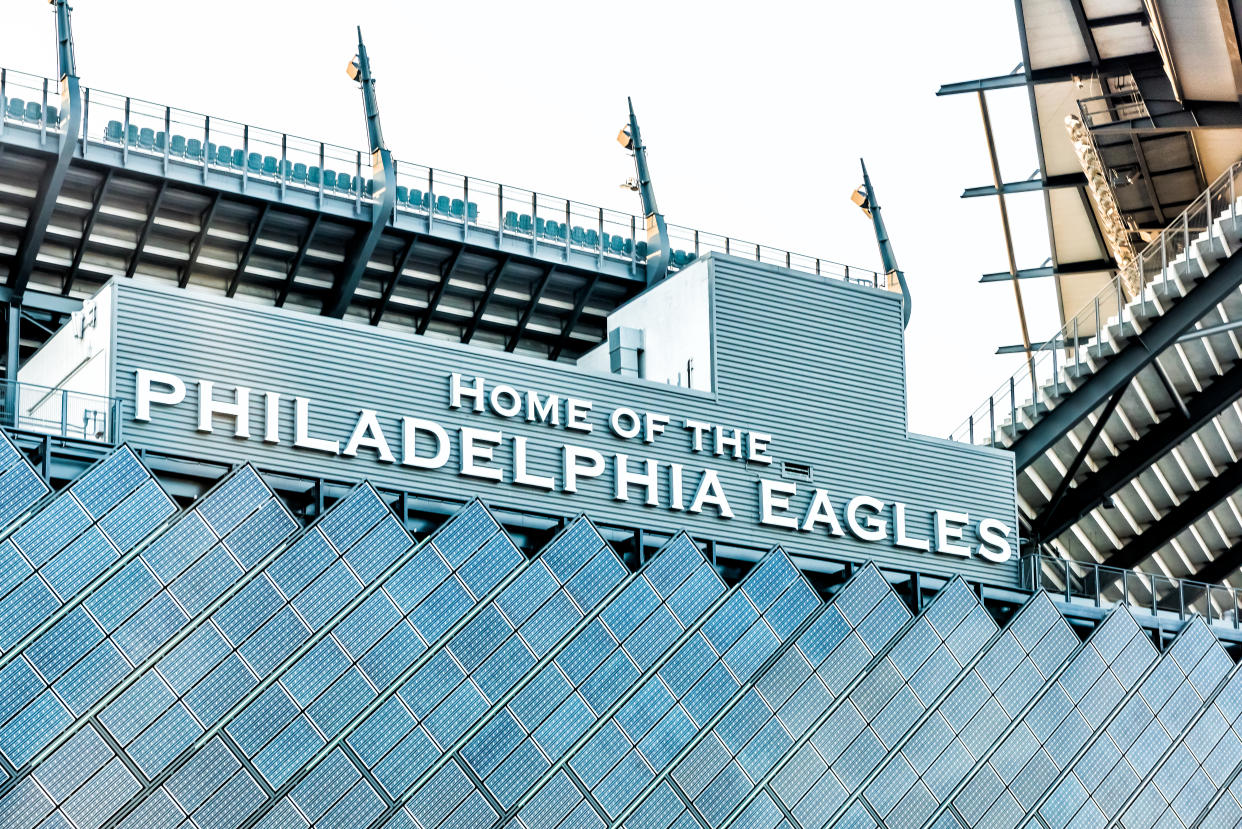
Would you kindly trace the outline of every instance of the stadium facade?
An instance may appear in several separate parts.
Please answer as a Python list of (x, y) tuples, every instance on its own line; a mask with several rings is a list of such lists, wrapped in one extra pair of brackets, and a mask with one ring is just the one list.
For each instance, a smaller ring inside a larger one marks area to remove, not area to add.
[(656, 208), (633, 110), (622, 142), (637, 155), (642, 219), (395, 162), (384, 145), (364, 48), (350, 72), (363, 86), (372, 164), (322, 145), (77, 87), (66, 4), (58, 2), (63, 97), (49, 108), (46, 83), (0, 79), (5, 287), (9, 330), (0, 461), (0, 826), (17, 828), (237, 827), (762, 829), (827, 827), (1227, 827), (1242, 824), (1242, 684), (1236, 592), (1224, 586), (1172, 580), (1174, 599), (1148, 574), (1093, 569), (1094, 582), (1049, 582), (1047, 563), (1027, 552), (1012, 450), (907, 433), (903, 328), (909, 306), (869, 185), (861, 199), (877, 224), (887, 275), (668, 226)]

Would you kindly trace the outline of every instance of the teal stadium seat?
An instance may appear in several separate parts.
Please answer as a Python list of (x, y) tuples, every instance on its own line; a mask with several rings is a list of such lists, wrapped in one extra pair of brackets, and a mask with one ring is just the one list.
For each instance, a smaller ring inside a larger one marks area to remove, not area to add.
[(320, 186), (321, 176), (320, 168), (313, 165), (307, 168), (306, 179), (308, 185), (318, 188)]
[(542, 238), (546, 238), (546, 223), (544, 219), (536, 217), (535, 222), (535, 231), (536, 235)]
[(478, 218), (479, 212), (477, 203), (469, 202), (467, 207), (468, 219), (468, 223), (475, 224), (478, 222)]
[(128, 132), (127, 138), (129, 146), (137, 146), (139, 141), (139, 130), (137, 126), (133, 124), (129, 124), (127, 132)]
[(138, 144), (141, 149), (152, 151), (154, 150), (154, 130), (151, 128), (141, 128), (139, 135)]
[(515, 211), (506, 211), (504, 218), (504, 230), (515, 233), (519, 232), (519, 225), (518, 216)]
[(408, 203), (411, 208), (420, 210), (424, 209), (423, 194), (421, 190), (413, 187), (409, 192), (409, 198)]
[(215, 156), (215, 161), (219, 166), (232, 167), (233, 150), (227, 146), (220, 146)]
[(239, 170), (242, 169), (246, 162), (246, 156), (244, 150), (239, 148), (233, 150), (232, 161), (231, 160), (232, 167)]
[(404, 205), (408, 205), (409, 199), (409, 191), (408, 187), (398, 185), (396, 188), (396, 200), (398, 204)]
[(157, 131), (155, 137), (154, 146), (155, 150), (162, 153), (165, 148), (166, 137), (164, 131)]
[(635, 253), (638, 259), (646, 259), (647, 253), (647, 241), (640, 240), (635, 243)]
[(185, 157), (189, 160), (196, 161), (200, 161), (203, 155), (202, 148), (202, 143), (200, 139), (194, 138), (190, 138), (186, 143)]
[(599, 249), (600, 245), (600, 239), (598, 231), (591, 229), (586, 231), (585, 240), (586, 242), (586, 246), (595, 249)]
[(325, 189), (335, 189), (337, 182), (337, 174), (334, 170), (324, 169), (322, 173), (323, 179), (323, 185)]
[(294, 182), (301, 184), (306, 183), (308, 170), (306, 164), (301, 162), (293, 163), (291, 177)]
[(445, 195), (441, 195), (436, 198), (436, 203), (435, 205), (437, 214), (444, 215), (449, 215), (450, 211), (450, 201), (449, 197)]
[(580, 246), (585, 246), (586, 238), (585, 230), (579, 226), (573, 226), (571, 230), (570, 237), (572, 244)]
[(450, 213), (453, 218), (460, 220), (464, 219), (465, 205), (463, 199), (452, 199), (450, 206)]
[(336, 180), (336, 190), (343, 192), (352, 192), (353, 186), (353, 179), (351, 175), (347, 173), (338, 173)]
[(527, 214), (521, 214), (519, 218), (519, 228), (521, 232), (526, 235), (533, 235), (533, 226), (532, 217)]
[(32, 101), (26, 104), (24, 119), (29, 123), (37, 124), (42, 120), (42, 107), (40, 103)]
[(51, 127), (59, 127), (60, 114), (56, 106), (52, 105), (47, 105), (47, 124)]
[(613, 254), (618, 255), (624, 255), (626, 252), (626, 242), (627, 240), (622, 237), (615, 235), (611, 237), (610, 244), (610, 249)]
[(262, 168), (262, 155), (256, 152), (252, 152), (247, 155), (247, 167), (249, 172), (257, 174), (261, 172)]
[(25, 103), (23, 99), (17, 98), (10, 98), (5, 113), (6, 117), (18, 120), (22, 120), (25, 109)]
[(113, 143), (121, 143), (124, 135), (124, 128), (122, 122), (115, 120), (110, 120), (105, 127), (104, 140)]
[(263, 157), (262, 171), (264, 175), (268, 175), (274, 177), (278, 175), (280, 167), (278, 159), (273, 156), (268, 155)]
[(179, 134), (173, 134), (170, 145), (170, 154), (177, 157), (185, 157), (187, 144), (185, 137)]

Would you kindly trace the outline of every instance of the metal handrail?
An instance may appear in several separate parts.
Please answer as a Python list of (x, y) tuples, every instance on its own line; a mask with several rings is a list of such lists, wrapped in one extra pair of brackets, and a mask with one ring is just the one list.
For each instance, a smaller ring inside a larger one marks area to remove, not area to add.
[(1130, 121), (1149, 118), (1150, 116), (1146, 101), (1139, 91), (1135, 90), (1109, 93), (1078, 100), (1079, 113), (1084, 123), (1090, 128), (1104, 126), (1121, 121)]
[[(370, 169), (369, 156), (361, 151), (108, 92), (83, 87), (82, 154), (93, 144), (119, 148), (125, 161), (131, 152), (161, 161), (166, 173), (170, 164), (188, 164), (202, 169), (205, 182), (208, 170), (238, 175), (243, 192), (249, 182), (259, 179), (286, 189), (291, 188), (314, 194), (321, 208), (326, 198), (360, 207), (377, 200), (363, 174)], [(636, 265), (645, 261), (642, 245), (644, 219), (631, 214), (398, 160), (396, 164), (397, 212), (425, 219), (427, 229), (466, 237), (476, 231), (528, 241), (533, 252), (541, 247), (559, 249), (567, 259), (571, 251)], [(674, 270), (713, 250), (882, 289), (887, 288), (887, 274), (684, 227), (669, 225), (675, 248)], [(54, 106), (59, 100), (53, 80), (0, 68), (0, 107), (6, 103), (14, 89), (38, 94), (43, 115), (38, 121), (0, 115), (0, 132), (13, 123), (57, 135), (62, 127), (47, 118), (49, 84)], [(207, 154), (225, 147), (237, 154), (240, 164)], [(312, 166), (319, 171), (316, 181), (309, 181), (305, 174)], [(109, 135), (110, 124), (120, 124), (120, 135)], [(185, 145), (193, 141), (194, 157), (187, 154)], [(333, 183), (325, 182), (327, 170), (332, 170)], [(336, 185), (343, 173), (348, 184)]]
[(62, 388), (12, 381), (0, 381), (0, 426), (42, 434), (108, 444), (118, 443), (121, 439), (121, 420), (122, 402), (119, 398)]
[(1021, 569), (1026, 588), (1046, 591), (1056, 600), (1064, 603), (1106, 608), (1124, 604), (1135, 611), (1158, 617), (1174, 617), (1183, 620), (1197, 615), (1209, 623), (1239, 629), (1240, 591), (1224, 584), (1211, 584), (1183, 578), (1174, 578), (1059, 557), (1037, 552), (1022, 556)]
[(1120, 271), (1053, 335), (1046, 338), (1019, 370), (1009, 377), (949, 435), (951, 440), (980, 445), (1003, 445), (1018, 434), (1015, 424), (1024, 419), (1034, 422), (1067, 387), (1068, 378), (1092, 371), (1088, 361), (1103, 358), (1108, 330), (1115, 326), (1122, 329), (1134, 320), (1128, 303), (1135, 300), (1144, 305), (1153, 284), (1179, 278), (1177, 257), (1191, 249), (1193, 237), (1202, 231), (1213, 233), (1214, 222), (1228, 207), (1235, 227), (1242, 227), (1242, 221), (1231, 208), (1237, 201), (1237, 183), (1242, 171), (1241, 160), (1230, 166), (1145, 248), (1136, 257), (1133, 267)]

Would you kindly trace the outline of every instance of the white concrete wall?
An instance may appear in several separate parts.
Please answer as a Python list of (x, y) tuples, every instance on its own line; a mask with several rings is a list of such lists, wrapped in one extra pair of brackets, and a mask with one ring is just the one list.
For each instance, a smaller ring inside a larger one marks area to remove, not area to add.
[(85, 302), (79, 311), (21, 367), (18, 376), (21, 391), (18, 403), (22, 428), (78, 437), (95, 437), (107, 425), (110, 372), (109, 368), (113, 305), (113, 292), (109, 286)]
[[(608, 331), (621, 327), (640, 329), (644, 332), (645, 379), (706, 391), (712, 391), (712, 358), (709, 265), (706, 261), (692, 264), (614, 311), (607, 320)], [(578, 359), (577, 365), (585, 370), (603, 373), (610, 373), (609, 345), (605, 342)]]

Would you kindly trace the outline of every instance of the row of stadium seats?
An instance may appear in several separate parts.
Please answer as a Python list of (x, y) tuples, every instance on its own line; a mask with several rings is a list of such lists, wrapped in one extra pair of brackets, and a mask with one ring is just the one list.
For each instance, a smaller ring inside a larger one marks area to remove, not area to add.
[[(43, 116), (43, 108), (41, 104), (34, 101), (26, 102), (19, 98), (9, 98), (4, 109), (4, 118), (32, 124), (39, 124)], [(59, 117), (57, 106), (47, 105), (47, 120), (50, 125), (57, 125)]]
[[(208, 143), (205, 154), (201, 140), (173, 133), (168, 148), (170, 156), (236, 170), (247, 169), (250, 174), (284, 178), (296, 184), (318, 188), (321, 180), (326, 191), (373, 196), (373, 181), (328, 169), (280, 160), (272, 156)], [(570, 244), (625, 258), (636, 255), (639, 260), (647, 258), (647, 243), (582, 227), (508, 211), (504, 216), (504, 230), (509, 233), (531, 236), (565, 244), (567, 237)], [(438, 215), (477, 225), (479, 212), (477, 203), (442, 195), (437, 196), (400, 185), (396, 189), (396, 200), (400, 207), (427, 212), (433, 210)], [(112, 143), (125, 143), (151, 152), (164, 153), (166, 132), (129, 124), (128, 133), (120, 121), (110, 120), (105, 128), (105, 140)], [(36, 125), (42, 121), (43, 107), (37, 102), (26, 102), (18, 98), (10, 98), (4, 109), (4, 118)], [(693, 251), (674, 250), (670, 262), (675, 268), (683, 267), (698, 258)], [(57, 107), (49, 105), (47, 109), (48, 123), (55, 124), (59, 116)]]
[[(163, 154), (167, 139), (169, 156), (196, 162), (204, 162), (230, 170), (246, 170), (253, 175), (284, 179), (298, 185), (317, 188), (322, 184), (325, 190), (350, 195), (357, 193), (370, 197), (374, 192), (374, 181), (330, 169), (279, 160), (275, 157), (209, 142), (205, 149), (201, 140), (173, 134), (169, 140), (164, 132), (131, 124), (127, 130), (120, 121), (110, 120), (105, 127), (105, 141), (117, 144), (127, 143), (142, 150)], [(532, 217), (528, 214), (508, 210), (503, 223), (505, 232), (596, 250), (616, 257), (646, 259), (647, 243), (560, 222)], [(396, 189), (396, 203), (402, 208), (434, 213), (454, 220), (478, 224), (479, 204), (398, 185)], [(677, 250), (672, 252), (671, 263), (674, 267), (683, 267), (696, 259), (696, 253)]]
[[(645, 259), (648, 251), (647, 243), (642, 240), (635, 242), (630, 238), (575, 226), (554, 220), (539, 218), (532, 219), (528, 214), (519, 214), (515, 211), (506, 211), (503, 228), (508, 232), (528, 236), (533, 234), (539, 238), (561, 243), (565, 243), (568, 229), (569, 242), (576, 246), (599, 250), (605, 253), (628, 258), (634, 253), (638, 259)], [(683, 267), (697, 259), (697, 255), (692, 251), (674, 250), (670, 262), (676, 267)]]

